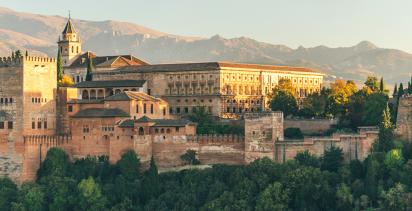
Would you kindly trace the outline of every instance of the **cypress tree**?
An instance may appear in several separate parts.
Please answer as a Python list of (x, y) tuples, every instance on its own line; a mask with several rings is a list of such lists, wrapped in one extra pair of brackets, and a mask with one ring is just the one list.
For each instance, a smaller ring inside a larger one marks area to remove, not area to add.
[(28, 57), (28, 54), (29, 56), (27, 49), (25, 52), (25, 56)]
[[(57, 80), (58, 82), (62, 80), (63, 76), (63, 71), (62, 58), (60, 50), (58, 51), (57, 66)], [(27, 55), (27, 50), (26, 53)]]
[(93, 61), (90, 55), (88, 58), (88, 64), (87, 68), (86, 81), (92, 81), (92, 77), (93, 65)]
[(388, 104), (387, 105), (383, 112), (382, 116), (382, 120), (379, 126), (378, 144), (377, 149), (380, 152), (386, 152), (390, 151), (393, 147), (394, 146), (393, 139), (394, 135), (393, 126), (391, 120), (390, 110)]
[(395, 83), (393, 94), (393, 96), (396, 96), (398, 91), (397, 88), (397, 83)]
[(384, 92), (384, 86), (383, 77), (381, 77), (380, 84), (380, 92)]
[(398, 97), (402, 97), (404, 94), (404, 90), (403, 85), (404, 84), (400, 83), (398, 91)]

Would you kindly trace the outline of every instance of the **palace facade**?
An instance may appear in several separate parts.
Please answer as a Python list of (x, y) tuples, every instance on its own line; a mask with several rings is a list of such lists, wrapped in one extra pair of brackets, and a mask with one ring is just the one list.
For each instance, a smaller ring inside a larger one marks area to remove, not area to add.
[(93, 75), (93, 80), (147, 80), (147, 94), (166, 100), (170, 105), (170, 113), (177, 116), (185, 116), (190, 114), (198, 107), (204, 107), (215, 116), (223, 118), (240, 118), (244, 113), (268, 110), (269, 95), (281, 79), (290, 79), (296, 91), (295, 95), (299, 100), (312, 93), (320, 91), (323, 81), (323, 74), (312, 69), (301, 67), (293, 67), (222, 62), (163, 64), (149, 64), (132, 56), (121, 55), (117, 56), (97, 56), (90, 52), (82, 52), (80, 39), (71, 20), (69, 20), (58, 43), (64, 62), (64, 72), (72, 78), (77, 83), (84, 81), (86, 77), (88, 57), (92, 58), (94, 66)]

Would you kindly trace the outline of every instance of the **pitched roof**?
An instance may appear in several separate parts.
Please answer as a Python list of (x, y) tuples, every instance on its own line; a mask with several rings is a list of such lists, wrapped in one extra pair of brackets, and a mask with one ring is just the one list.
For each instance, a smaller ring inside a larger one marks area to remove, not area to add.
[(106, 101), (124, 101), (135, 100), (150, 101), (161, 102), (165, 101), (159, 98), (154, 97), (142, 92), (134, 91), (124, 91), (126, 92), (121, 92), (117, 94), (105, 98)]
[(78, 118), (85, 118), (90, 117), (88, 118), (97, 117), (107, 118), (110, 117), (130, 117), (130, 115), (124, 111), (120, 109), (116, 108), (112, 109), (104, 108), (89, 108), (80, 111), (76, 113), (73, 117)]
[(103, 99), (71, 99), (71, 100), (66, 103), (68, 104), (100, 104), (104, 103)]
[(139, 59), (131, 55), (122, 55), (102, 56), (98, 56), (94, 53), (89, 51), (80, 55), (70, 64), (69, 68), (87, 68), (87, 62), (89, 57), (91, 57), (93, 61), (94, 66), (97, 67), (111, 67), (116, 68), (132, 66), (147, 65), (149, 64), (144, 61)]
[(119, 127), (134, 127), (134, 123), (143, 123), (152, 122), (156, 123), (151, 127), (181, 127), (185, 126), (189, 124), (196, 124), (186, 119), (152, 119), (146, 116), (144, 116), (140, 118), (136, 120), (134, 120), (130, 119), (122, 121), (119, 125)]
[(76, 31), (73, 24), (72, 23), (70, 18), (69, 18), (67, 23), (62, 33), (63, 34), (72, 33), (76, 33)]
[(103, 80), (101, 81), (85, 81), (75, 84), (74, 87), (81, 88), (102, 88), (121, 87), (143, 87), (143, 85), (147, 82), (144, 80)]
[(165, 64), (143, 65), (139, 66), (135, 66), (123, 67), (113, 70), (105, 72), (101, 72), (101, 74), (109, 73), (114, 71), (121, 72), (160, 72), (193, 71), (210, 71), (216, 70), (216, 71), (229, 68), (238, 69), (245, 69), (253, 71), (258, 71), (265, 70), (270, 71), (289, 72), (304, 72), (316, 74), (322, 74), (318, 71), (310, 68), (302, 67), (279, 66), (271, 65), (249, 64), (238, 63), (224, 62), (206, 62), (202, 63), (187, 63)]

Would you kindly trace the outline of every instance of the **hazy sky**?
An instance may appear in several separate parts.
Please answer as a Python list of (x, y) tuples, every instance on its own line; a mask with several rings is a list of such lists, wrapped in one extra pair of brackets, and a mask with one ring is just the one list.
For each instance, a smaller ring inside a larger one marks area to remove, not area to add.
[(353, 45), (363, 40), (368, 40), (381, 47), (390, 48), (396, 48), (412, 52), (412, 0), (406, 0), (252, 0), (145, 0), (71, 0), (67, 1), (59, 0), (0, 0), (0, 6), (8, 7), (15, 10), (42, 14), (67, 16), (68, 10), (72, 10), (72, 17), (77, 19), (98, 20), (106, 20), (111, 19), (132, 22), (161, 31), (174, 34), (207, 37), (218, 34), (228, 38), (245, 36), (275, 44), (285, 44), (294, 48), (300, 45), (311, 47), (319, 45), (326, 45), (332, 47)]

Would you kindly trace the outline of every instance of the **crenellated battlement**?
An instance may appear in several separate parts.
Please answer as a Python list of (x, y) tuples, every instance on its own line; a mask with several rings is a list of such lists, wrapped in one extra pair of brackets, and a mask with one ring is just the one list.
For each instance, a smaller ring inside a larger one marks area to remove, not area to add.
[(20, 66), (22, 64), (23, 58), (24, 57), (0, 57), (0, 67), (5, 67), (16, 66)]
[(45, 57), (35, 56), (23, 56), (19, 57), (0, 57), (0, 67), (15, 67), (22, 66), (24, 62), (33, 62), (46, 64), (47, 63), (56, 63), (56, 59), (54, 58)]
[(28, 136), (24, 136), (23, 139), (25, 145), (36, 145), (43, 144), (47, 146), (60, 146), (66, 144), (68, 144), (72, 139), (73, 138), (69, 135), (47, 136), (49, 135), (30, 135)]
[(23, 57), (21, 58), (25, 60), (26, 61), (36, 62), (51, 63), (56, 63), (56, 59), (54, 58), (45, 57), (33, 56), (26, 56), (28, 57)]
[(244, 116), (245, 119), (258, 119), (264, 117), (274, 117), (281, 118), (283, 117), (283, 113), (282, 112), (274, 111), (276, 112), (268, 111), (270, 112), (266, 112), (252, 113), (254, 112), (249, 113), (245, 113)]
[(207, 143), (237, 143), (244, 142), (244, 137), (240, 135), (226, 134), (202, 134), (204, 135), (199, 135), (187, 136), (187, 140), (190, 142)]

